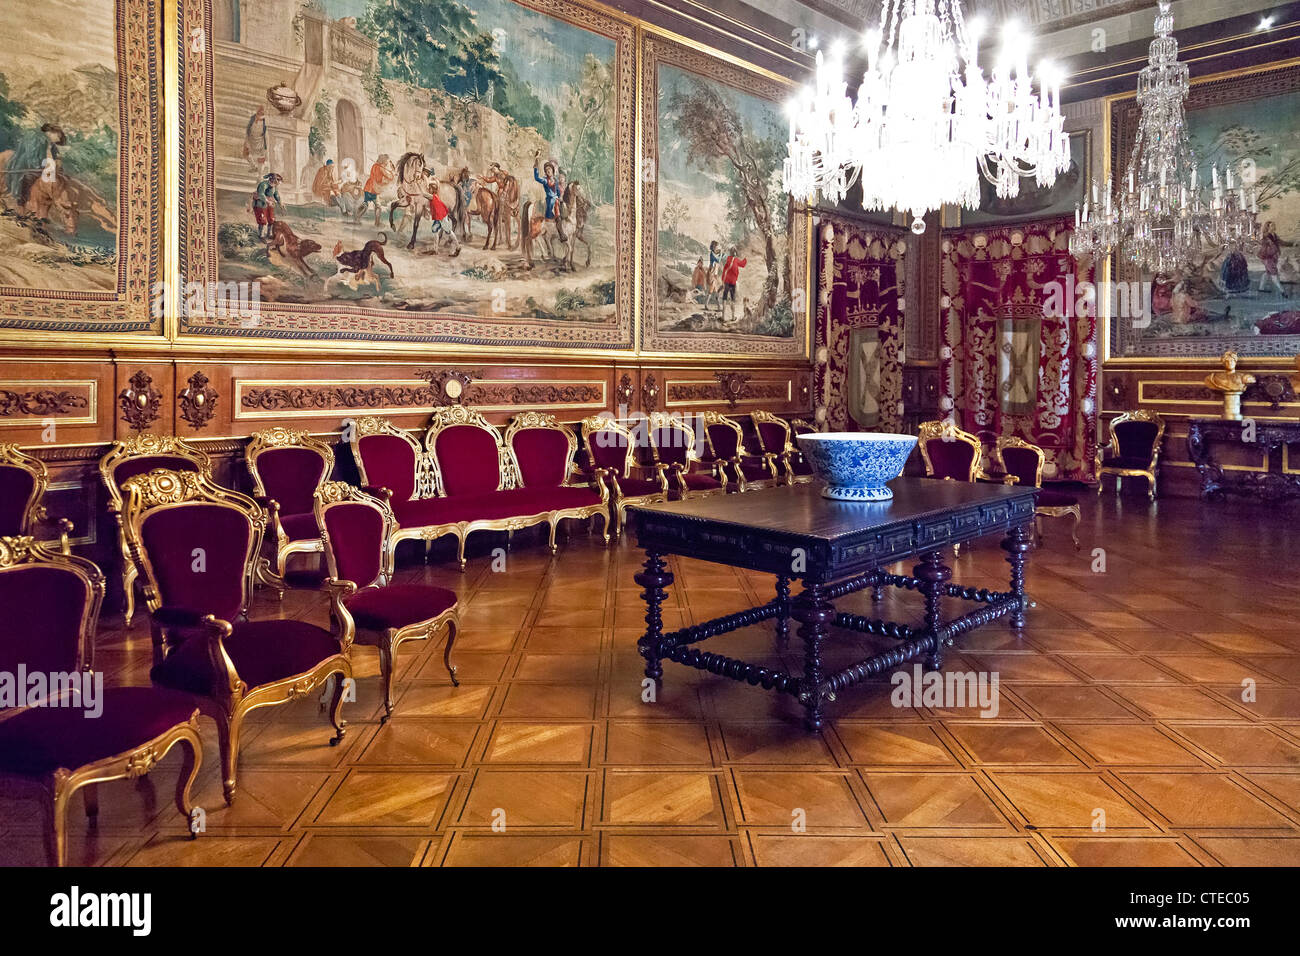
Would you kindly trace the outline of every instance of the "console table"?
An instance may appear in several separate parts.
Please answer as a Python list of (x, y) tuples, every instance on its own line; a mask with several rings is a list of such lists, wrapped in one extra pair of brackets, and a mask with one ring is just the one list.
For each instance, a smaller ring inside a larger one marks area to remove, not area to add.
[(1188, 447), (1190, 460), (1196, 465), (1201, 483), (1201, 495), (1222, 497), (1231, 492), (1269, 500), (1300, 496), (1300, 459), (1294, 471), (1268, 470), (1261, 471), (1227, 468), (1214, 457), (1214, 444), (1247, 444), (1264, 452), (1270, 467), (1275, 451), (1288, 445), (1300, 446), (1300, 421), (1272, 422), (1227, 420), (1218, 418), (1193, 418), (1189, 420)]
[[(968, 631), (1006, 616), (1014, 629), (1025, 624), (1024, 571), (1034, 517), (1036, 488), (901, 477), (889, 483), (895, 497), (889, 502), (831, 501), (820, 496), (820, 484), (806, 484), (628, 508), (647, 559), (634, 580), (644, 588), (647, 629), (638, 642), (647, 677), (661, 683), (664, 659), (796, 697), (805, 709), (807, 728), (816, 731), (823, 726), (823, 701), (833, 701), (840, 690), (924, 655), (933, 670), (941, 666), (943, 648)], [(768, 603), (668, 633), (663, 631), (661, 607), (674, 578), (664, 558), (669, 553), (775, 575), (775, 598)], [(804, 648), (804, 674), (794, 675), (699, 649), (696, 645), (709, 638), (772, 619), (778, 643), (788, 639), (790, 617), (799, 622)], [(1002, 544), (1010, 567), (1010, 589), (1004, 592), (958, 585), (943, 560), (945, 549), (994, 532), (1007, 532)], [(917, 590), (924, 596), (924, 626), (915, 626), (835, 611), (833, 599), (870, 587), (878, 597), (887, 585)], [(824, 673), (820, 649), (832, 626), (895, 639), (895, 647), (832, 673)], [(978, 607), (946, 622), (941, 615), (943, 597), (961, 598)], [(884, 566), (917, 555), (920, 560), (910, 576), (885, 572)], [(802, 580), (802, 593), (791, 599), (791, 580)]]

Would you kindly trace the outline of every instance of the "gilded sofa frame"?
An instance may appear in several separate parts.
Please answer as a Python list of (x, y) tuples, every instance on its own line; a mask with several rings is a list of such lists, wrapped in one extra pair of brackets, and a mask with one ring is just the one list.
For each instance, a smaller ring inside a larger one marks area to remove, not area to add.
[[(1137, 409), (1118, 415), (1110, 421), (1110, 440), (1104, 445), (1099, 442), (1095, 455), (1095, 463), (1098, 485), (1097, 494), (1101, 495), (1104, 485), (1104, 477), (1109, 474), (1116, 478), (1116, 489), (1118, 493), (1122, 477), (1139, 477), (1147, 479), (1149, 500), (1154, 501), (1157, 495), (1157, 476), (1158, 464), (1165, 427), (1164, 419), (1158, 412), (1147, 409)], [(1144, 469), (1133, 469), (1102, 465), (1105, 450), (1113, 449), (1116, 456), (1121, 456), (1120, 440), (1114, 429), (1114, 425), (1130, 421), (1147, 422), (1155, 425), (1157, 429), (1148, 467)]]
[[(83, 789), (87, 816), (94, 822), (98, 814), (97, 784), (109, 781), (146, 775), (177, 743), (185, 744), (185, 759), (178, 778), (175, 798), (178, 811), (190, 822), (193, 807), (191, 793), (201, 765), (202, 749), (197, 724), (199, 712), (197, 706), (187, 722), (177, 725), (129, 750), (78, 767), (59, 767), (43, 779), (0, 773), (0, 794), (13, 797), (27, 796), (36, 789), (45, 819), (46, 849), (51, 866), (64, 867), (67, 861), (67, 808), (74, 795)], [(94, 636), (106, 589), (104, 576), (93, 562), (35, 541), (31, 536), (0, 537), (0, 574), (35, 564), (55, 565), (72, 571), (85, 583), (89, 597), (81, 622), (76, 650), (75, 670), (93, 672)], [(0, 722), (11, 719), (26, 709), (17, 707), (0, 712)], [(191, 827), (191, 837), (198, 835)]]
[[(308, 430), (294, 430), (278, 426), (253, 433), (245, 450), (245, 463), (253, 482), (256, 496), (265, 499), (268, 495), (257, 466), (257, 458), (267, 451), (295, 447), (314, 452), (322, 458), (322, 470), (316, 486), (318, 490), (329, 478), (334, 466), (334, 452), (328, 443), (312, 437)], [(278, 576), (284, 577), (287, 560), (290, 555), (320, 553), (324, 547), (320, 537), (309, 540), (291, 540), (281, 524), (279, 508), (273, 512), (272, 527), (276, 536), (276, 550), (275, 569)]]
[[(568, 446), (563, 487), (580, 487), (573, 483), (573, 478), (586, 478), (576, 460), (578, 444), (576, 435), (569, 426), (560, 422), (553, 414), (530, 411), (516, 414), (509, 422), (503, 440), (517, 484), (522, 487), (522, 471), (514, 448), (513, 439), (521, 430), (546, 429), (558, 431), (565, 436)], [(600, 504), (553, 510), (549, 512), (549, 547), (553, 554), (557, 552), (556, 533), (559, 521), (564, 519), (585, 520), (598, 516), (602, 518), (602, 536), (604, 545), (608, 545), (610, 538), (610, 522), (609, 511), (610, 493), (603, 474), (593, 473), (594, 490), (600, 495)]]
[[(651, 453), (655, 472), (665, 475), (671, 471), (681, 500), (709, 497), (727, 493), (725, 476), (720, 479), (720, 488), (689, 491), (683, 476), (692, 463), (706, 464), (695, 448), (695, 431), (678, 416), (663, 412), (652, 412), (647, 422), (647, 440)], [(685, 463), (665, 463), (660, 460), (659, 448), (654, 439), (655, 433), (662, 429), (672, 429), (684, 435)]]
[[(203, 632), (187, 639), (208, 641), (215, 671), (211, 695), (198, 696), (199, 709), (217, 723), (225, 801), (229, 806), (234, 801), (240, 737), (244, 720), (251, 711), (302, 699), (335, 676), (329, 719), (337, 734), (330, 741), (333, 746), (341, 741), (346, 729), (341, 713), (346, 683), (353, 677), (345, 631), (340, 637), (340, 651), (306, 671), (249, 689), (241, 678), (223, 643), (233, 633), (233, 624), (208, 613), (198, 623)], [(252, 529), (241, 588), (241, 617), (246, 618), (256, 580), (273, 587), (283, 587), (260, 552), (269, 518), (268, 511), (249, 496), (220, 486), (203, 474), (157, 469), (133, 477), (124, 484), (123, 527), (132, 558), (139, 565), (145, 581), (144, 593), (151, 615), (163, 606), (157, 576), (142, 541), (141, 532), (146, 517), (159, 511), (195, 502), (214, 504), (242, 512)], [(155, 618), (150, 620), (155, 665), (163, 660), (164, 640), (162, 626)]]
[[(631, 506), (649, 504), (666, 501), (668, 496), (668, 480), (663, 470), (656, 470), (656, 477), (661, 489), (658, 493), (630, 496), (623, 494), (621, 481), (632, 477), (632, 469), (637, 467), (636, 456), (637, 439), (632, 429), (610, 416), (596, 415), (581, 420), (580, 427), (584, 446), (588, 449), (588, 456), (592, 463), (592, 473), (603, 473), (612, 492), (614, 522), (612, 532), (614, 537), (619, 536), (626, 524), (626, 509)], [(622, 437), (626, 445), (626, 453), (621, 469), (617, 472), (609, 468), (598, 468), (591, 452), (593, 437), (604, 431), (611, 432)]]
[[(314, 493), (314, 512), (321, 531), (328, 571), (325, 586), (330, 595), (331, 609), (342, 630), (344, 644), (350, 649), (354, 643), (373, 643), (379, 651), (381, 683), (384, 697), (385, 715), (380, 722), (386, 722), (394, 711), (393, 681), (397, 651), (401, 644), (413, 640), (432, 639), (446, 626), (448, 634), (443, 658), (453, 686), (459, 686), (456, 666), (452, 660), (454, 645), (461, 626), (459, 604), (428, 620), (375, 633), (374, 641), (356, 641), (358, 629), (345, 601), (360, 590), (370, 587), (382, 588), (392, 581), (395, 557), (392, 534), (396, 519), (386, 501), (343, 481), (327, 481)], [(338, 504), (364, 502), (379, 509), (384, 519), (383, 550), (379, 579), (364, 585), (341, 578), (325, 521), (327, 511)]]
[[(1045, 453), (1042, 448), (1021, 438), (1012, 436), (1000, 436), (996, 442), (994, 456), (998, 468), (1003, 474), (1003, 481), (1011, 485), (1017, 481), (1006, 482), (1007, 478), (1017, 478), (1008, 473), (1003, 453), (1006, 448), (1014, 448), (1032, 452), (1036, 455), (1037, 461), (1033, 486), (1041, 489), (1045, 458)], [(1072, 517), (1071, 538), (1076, 551), (1080, 548), (1078, 529), (1081, 519), (1081, 510), (1079, 504), (1065, 506), (1048, 506), (1036, 505), (1035, 509), (1037, 538), (1040, 544), (1042, 540), (1041, 523), (1038, 519), (1042, 517)]]
[(133, 619), (135, 606), (135, 586), (140, 570), (131, 555), (122, 520), (123, 496), (121, 488), (113, 478), (114, 470), (121, 464), (134, 458), (162, 456), (181, 458), (191, 461), (199, 473), (210, 479), (213, 473), (209, 455), (177, 437), (145, 433), (115, 442), (99, 463), (100, 476), (108, 495), (108, 509), (117, 524), (119, 549), (122, 561), (121, 577), (124, 594), (123, 601), (124, 625), (129, 628)]

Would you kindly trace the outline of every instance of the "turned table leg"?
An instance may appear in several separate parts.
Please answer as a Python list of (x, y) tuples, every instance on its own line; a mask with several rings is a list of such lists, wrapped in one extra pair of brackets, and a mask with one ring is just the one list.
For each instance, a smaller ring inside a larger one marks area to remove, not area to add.
[(929, 551), (922, 556), (922, 562), (914, 567), (913, 576), (921, 582), (919, 589), (923, 594), (925, 609), (924, 619), (926, 633), (934, 637), (934, 645), (927, 663), (929, 669), (936, 670), (941, 669), (943, 656), (943, 639), (940, 633), (942, 621), (942, 601), (944, 585), (953, 577), (953, 570), (942, 563), (942, 551)]
[(1030, 523), (1026, 523), (1012, 528), (1001, 544), (1002, 548), (1008, 552), (1007, 560), (1011, 567), (1010, 582), (1010, 590), (1019, 600), (1019, 605), (1009, 618), (1012, 629), (1022, 629), (1025, 625), (1025, 611), (1028, 605), (1024, 587), (1024, 572), (1027, 554), (1031, 545)]
[(826, 598), (823, 584), (806, 584), (802, 592), (793, 602), (792, 616), (801, 623), (798, 633), (805, 645), (805, 660), (804, 677), (801, 683), (799, 698), (806, 711), (805, 725), (810, 731), (819, 731), (823, 728), (821, 684), (823, 680), (823, 667), (821, 657), (821, 642), (829, 633), (829, 626), (835, 619), (834, 605)]
[(778, 646), (784, 648), (787, 644), (790, 631), (789, 620), (791, 612), (791, 597), (790, 578), (781, 574), (777, 579), (776, 594), (779, 609), (776, 618), (776, 637)]
[(634, 581), (645, 589), (642, 593), (647, 609), (645, 619), (647, 626), (646, 632), (638, 642), (639, 651), (646, 661), (645, 676), (658, 682), (662, 681), (663, 671), (660, 655), (663, 627), (661, 605), (667, 594), (666, 589), (674, 580), (672, 573), (668, 571), (662, 554), (647, 550), (643, 571), (634, 576)]

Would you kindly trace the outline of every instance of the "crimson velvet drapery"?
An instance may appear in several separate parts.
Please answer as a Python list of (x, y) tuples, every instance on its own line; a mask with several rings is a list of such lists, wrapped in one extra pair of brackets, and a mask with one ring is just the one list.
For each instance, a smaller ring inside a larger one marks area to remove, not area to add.
[(942, 300), (941, 406), (963, 428), (991, 447), (999, 436), (1020, 437), (1043, 448), (1045, 480), (1092, 480), (1096, 442), (1097, 327), (1092, 265), (1078, 262), (1068, 251), (1069, 222), (1061, 220), (946, 233), (942, 244), (941, 273)]
[(825, 357), (818, 355), (818, 394), (831, 430), (899, 431), (901, 420), (905, 232), (888, 227), (874, 226), (824, 216), (820, 244), (820, 272), (823, 297), (818, 308), (817, 346), (826, 348)]

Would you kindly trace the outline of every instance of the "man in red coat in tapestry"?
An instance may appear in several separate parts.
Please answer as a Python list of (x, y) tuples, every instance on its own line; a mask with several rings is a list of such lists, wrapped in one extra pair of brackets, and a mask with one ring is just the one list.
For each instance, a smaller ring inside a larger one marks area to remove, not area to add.
[[(722, 296), (722, 310), (724, 323), (734, 324), (736, 320), (736, 298), (739, 270), (747, 265), (747, 259), (738, 257), (737, 249), (734, 245), (729, 248), (727, 256), (723, 263), (722, 274), (723, 289)], [(730, 301), (731, 320), (725, 317)]]

